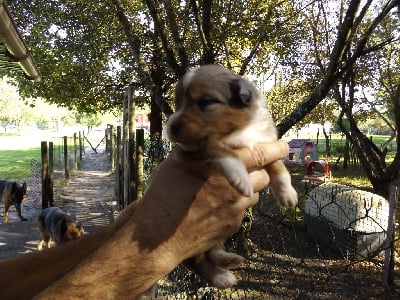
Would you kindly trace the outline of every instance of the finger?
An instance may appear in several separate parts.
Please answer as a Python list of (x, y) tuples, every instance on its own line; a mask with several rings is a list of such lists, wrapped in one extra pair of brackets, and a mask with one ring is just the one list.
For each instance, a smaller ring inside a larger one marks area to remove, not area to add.
[(230, 209), (229, 207), (230, 220), (232, 223), (233, 232), (236, 232), (240, 226), (241, 225), (244, 213), (247, 209), (253, 206), (258, 202), (259, 198), (259, 193), (255, 193), (251, 198), (246, 197), (242, 197), (237, 200), (233, 205), (232, 203)]
[(268, 174), (265, 169), (260, 169), (262, 170), (257, 170), (250, 173), (250, 178), (255, 192), (258, 192), (265, 188), (269, 185), (270, 179), (269, 175)]
[(249, 204), (247, 208), (249, 208), (255, 205), (259, 200), (259, 193), (255, 193), (249, 200), (249, 202), (248, 200)]
[(124, 223), (130, 218), (131, 218), (135, 211), (137, 206), (138, 201), (134, 201), (124, 209), (122, 210), (118, 216), (115, 221), (115, 223), (119, 223), (123, 224)]
[(251, 198), (243, 197), (242, 197), (237, 201), (236, 201), (234, 213), (238, 214), (238, 213), (242, 212), (248, 208), (253, 206), (257, 203), (259, 199), (259, 195), (258, 192), (265, 188), (269, 185), (269, 176), (267, 172), (263, 169), (262, 170), (254, 171), (250, 174), (251, 181), (253, 185), (255, 193)]
[(236, 152), (239, 157), (246, 165), (248, 170), (251, 171), (262, 167), (269, 164), (274, 161), (281, 159), (288, 155), (289, 147), (287, 143), (280, 141), (265, 143), (256, 144), (252, 149), (246, 148), (239, 148)]

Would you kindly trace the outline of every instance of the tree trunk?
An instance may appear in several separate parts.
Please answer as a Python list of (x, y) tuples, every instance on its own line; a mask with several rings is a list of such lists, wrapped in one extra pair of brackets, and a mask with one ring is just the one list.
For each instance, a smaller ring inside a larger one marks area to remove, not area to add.
[(349, 164), (350, 157), (349, 144), (349, 140), (346, 135), (345, 144), (345, 145), (343, 149), (343, 169), (347, 169)]
[[(358, 127), (353, 112), (353, 102), (355, 98), (355, 71), (349, 69), (343, 79), (342, 86), (342, 91), (340, 94), (338, 86), (335, 90), (335, 97), (341, 108), (341, 112), (338, 120), (338, 124), (344, 134), (351, 144), (356, 155), (366, 175), (370, 181), (376, 193), (378, 193), (384, 196), (388, 196), (388, 185), (395, 179), (399, 177), (400, 157), (398, 150), (392, 163), (387, 167), (385, 159), (386, 152), (382, 152), (373, 142), (373, 141), (363, 134)], [(398, 100), (400, 93), (400, 84), (398, 89), (399, 93), (394, 93), (391, 97), (396, 126), (400, 126), (400, 104)], [(344, 116), (348, 122), (348, 126), (344, 126), (343, 121)]]
[(148, 173), (150, 172), (163, 160), (165, 156), (162, 138), (162, 128), (163, 124), (162, 119), (162, 110), (157, 99), (164, 99), (164, 96), (162, 92), (162, 88), (164, 84), (165, 68), (162, 62), (163, 58), (162, 47), (157, 35), (155, 35), (153, 40), (155, 49), (153, 53), (152, 62), (153, 68), (151, 72), (151, 76), (153, 84), (153, 87), (150, 94), (151, 98), (150, 125), (150, 148), (148, 152), (150, 161)]
[(326, 152), (326, 157), (331, 157), (331, 144), (330, 135), (328, 135), (326, 131), (325, 126), (323, 126), (323, 133), (325, 138)]

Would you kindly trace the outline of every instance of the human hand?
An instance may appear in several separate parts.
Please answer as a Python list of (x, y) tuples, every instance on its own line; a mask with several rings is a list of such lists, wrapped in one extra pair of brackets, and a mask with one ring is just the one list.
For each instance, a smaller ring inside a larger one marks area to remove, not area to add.
[[(169, 254), (169, 260), (174, 267), (186, 258), (191, 257), (203, 252), (232, 235), (240, 228), (244, 211), (258, 201), (258, 194), (254, 195), (251, 199), (242, 197), (228, 182), (223, 176), (217, 175), (210, 176), (206, 180), (189, 171), (172, 153), (158, 168), (144, 197), (138, 204), (132, 220), (135, 220), (136, 228), (135, 237), (139, 236), (140, 246), (145, 250), (168, 247), (163, 252)], [(256, 193), (267, 186), (269, 182), (269, 178), (263, 167), (278, 159), (282, 159), (288, 152), (288, 144), (281, 142), (271, 142), (273, 143), (258, 144), (253, 149), (243, 148), (235, 151), (251, 173), (251, 179)]]
[[(51, 274), (47, 276), (40, 276), (30, 294), (47, 287), (37, 298), (53, 298), (62, 294), (74, 298), (98, 298), (107, 295), (114, 298), (129, 298), (136, 299), (157, 281), (186, 259), (208, 250), (237, 231), (241, 224), (243, 212), (259, 200), (256, 196), (251, 199), (242, 197), (227, 181), (223, 176), (211, 176), (205, 179), (198, 177), (183, 166), (180, 160), (172, 154), (159, 166), (143, 199), (127, 207), (116, 221), (104, 230), (70, 244), (74, 251), (68, 246), (54, 248), (46, 253), (55, 256), (50, 260), (57, 263), (57, 267), (40, 262), (49, 260), (43, 251), (41, 260), (33, 257), (42, 270), (42, 274)], [(256, 192), (267, 186), (269, 182), (268, 174), (261, 168), (283, 157), (288, 153), (288, 144), (280, 142), (255, 145), (253, 150), (243, 148), (235, 152), (251, 172), (250, 176)], [(72, 254), (76, 254), (71, 261), (65, 259)]]

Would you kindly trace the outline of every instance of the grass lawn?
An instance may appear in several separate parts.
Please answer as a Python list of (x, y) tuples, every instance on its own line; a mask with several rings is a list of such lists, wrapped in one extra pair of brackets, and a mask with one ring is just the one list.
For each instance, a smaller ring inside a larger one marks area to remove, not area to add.
[(32, 134), (28, 136), (10, 135), (0, 135), (0, 179), (18, 180), (19, 181), (28, 179), (31, 175), (31, 164), (32, 158), (41, 162), (41, 141), (53, 141), (48, 136)]
[[(24, 180), (30, 177), (31, 167), (31, 160), (34, 159), (40, 161), (40, 144), (42, 140), (53, 141), (55, 146), (55, 151), (54, 155), (55, 159), (59, 159), (59, 152), (62, 152), (62, 147), (58, 146), (63, 143), (60, 137), (56, 138), (52, 137), (48, 134), (44, 133), (40, 135), (33, 134), (29, 136), (0, 135), (0, 179), (5, 179)], [(350, 167), (344, 171), (341, 167), (342, 160), (340, 162), (339, 169), (332, 172), (333, 177), (332, 182), (354, 186), (364, 190), (372, 191), (372, 187), (365, 175), (361, 167)], [(336, 151), (342, 147), (339, 145), (344, 145), (345, 140), (340, 134), (332, 135), (332, 157), (325, 158), (325, 139), (320, 135), (318, 141), (319, 158), (327, 160), (331, 166), (334, 164), (338, 154)], [(294, 181), (300, 181), (304, 175), (304, 170), (302, 169), (291, 170), (292, 176), (297, 177)], [(386, 136), (372, 136), (373, 141), (379, 146), (389, 138)], [(99, 136), (94, 136), (93, 142), (95, 146), (101, 138), (102, 131)], [(316, 142), (316, 137), (309, 137), (314, 143)], [(72, 138), (67, 142), (71, 147), (72, 143)], [(393, 153), (397, 149), (391, 149)]]
[[(374, 192), (371, 184), (365, 174), (361, 166), (354, 166), (350, 165), (347, 169), (342, 169), (343, 157), (341, 157), (337, 169), (332, 170), (332, 179), (329, 181), (336, 183), (355, 187), (367, 191)], [(316, 144), (317, 144), (319, 159), (327, 160), (331, 167), (335, 165), (335, 163), (343, 149), (345, 142), (345, 137), (338, 134), (331, 134), (331, 156), (326, 158), (326, 148), (324, 136), (320, 134), (318, 138), (318, 144), (316, 134), (315, 136), (299, 137), (300, 138), (308, 138)], [(293, 178), (294, 184), (298, 186), (300, 189), (304, 189), (304, 185), (301, 181), (305, 172), (305, 166), (301, 167), (289, 168)], [(379, 147), (389, 139), (389, 136), (381, 136), (373, 135), (368, 137)], [(394, 156), (397, 150), (395, 143), (387, 156), (387, 162), (390, 163)], [(290, 137), (285, 140), (290, 141)]]
[(41, 151), (40, 147), (35, 148), (31, 148), (12, 150), (0, 150), (0, 179), (21, 180), (25, 180), (31, 176), (31, 163), (32, 159), (40, 160), (41, 159), (40, 155)]
[[(342, 150), (345, 144), (345, 137), (340, 134), (332, 134), (331, 137), (331, 149), (332, 153), (334, 153)], [(377, 147), (381, 148), (382, 145), (387, 142), (390, 137), (389, 136), (381, 135), (371, 135), (367, 137), (372, 140), (377, 146)], [(320, 155), (324, 155), (326, 150), (325, 139), (323, 135), (320, 135), (318, 139), (318, 150)], [(390, 152), (396, 152), (397, 150), (396, 145), (397, 144), (393, 143)], [(311, 140), (316, 144), (317, 140), (316, 136), (311, 136), (310, 139)]]
[[(39, 131), (41, 132), (33, 132), (30, 134), (20, 135), (0, 134), (0, 179), (18, 180), (18, 181), (28, 179), (31, 175), (31, 161), (34, 159), (40, 162), (41, 160), (41, 141), (53, 142), (54, 148), (54, 158), (55, 162), (62, 159), (63, 147), (63, 137), (58, 136), (53, 132)], [(91, 134), (91, 142), (96, 146), (102, 138), (103, 132), (95, 132)], [(71, 133), (68, 137), (68, 152), (73, 151), (73, 139)]]

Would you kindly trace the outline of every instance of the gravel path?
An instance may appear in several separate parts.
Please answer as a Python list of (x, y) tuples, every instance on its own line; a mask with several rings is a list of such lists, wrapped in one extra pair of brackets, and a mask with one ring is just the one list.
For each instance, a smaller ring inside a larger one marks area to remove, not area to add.
[[(107, 225), (113, 222), (115, 209), (114, 192), (114, 176), (110, 170), (110, 164), (104, 151), (99, 151), (99, 153), (87, 152), (83, 157), (81, 163), (81, 170), (72, 173), (69, 184), (60, 187), (60, 182), (55, 181), (55, 186), (54, 205), (58, 206), (71, 215), (76, 217), (78, 221), (82, 222), (86, 233), (94, 232)], [(35, 251), (40, 238), (36, 220), (41, 208), (41, 199), (32, 193), (30, 194), (30, 182), (28, 179), (28, 200), (24, 203), (22, 213), (29, 221), (21, 222), (18, 220), (14, 206), (9, 213), (10, 217), (10, 223), (5, 225), (3, 221), (4, 205), (0, 205), (1, 218), (0, 223), (0, 259)], [(55, 171), (55, 178), (60, 177), (56, 173), (64, 174), (60, 171)]]

